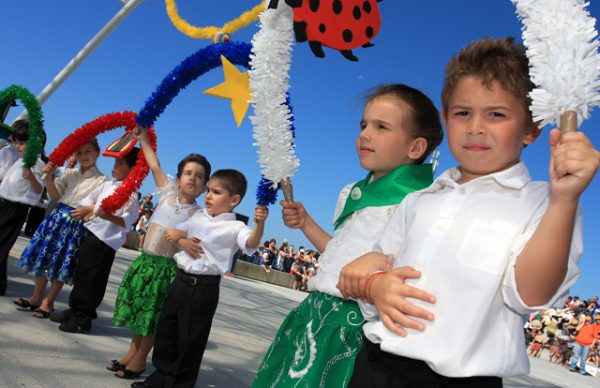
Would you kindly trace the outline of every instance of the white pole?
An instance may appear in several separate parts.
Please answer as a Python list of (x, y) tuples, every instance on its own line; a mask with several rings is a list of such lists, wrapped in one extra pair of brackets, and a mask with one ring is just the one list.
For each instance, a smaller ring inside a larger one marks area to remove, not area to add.
[[(130, 14), (132, 10), (140, 4), (143, 0), (120, 0), (124, 5), (117, 13), (75, 56), (54, 78), (41, 92), (37, 97), (38, 102), (41, 106), (48, 98), (79, 66), (88, 56), (114, 29)], [(15, 120), (27, 118), (27, 112), (25, 109)]]

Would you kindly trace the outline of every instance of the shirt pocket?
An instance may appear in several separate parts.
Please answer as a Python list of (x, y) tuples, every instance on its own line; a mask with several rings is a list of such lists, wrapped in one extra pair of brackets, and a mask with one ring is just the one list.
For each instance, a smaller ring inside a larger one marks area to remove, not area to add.
[(502, 275), (505, 269), (506, 263), (510, 255), (511, 244), (517, 231), (517, 227), (509, 222), (476, 218), (470, 224), (464, 238), (457, 251), (457, 259), (459, 263), (467, 267), (486, 272), (495, 275)]

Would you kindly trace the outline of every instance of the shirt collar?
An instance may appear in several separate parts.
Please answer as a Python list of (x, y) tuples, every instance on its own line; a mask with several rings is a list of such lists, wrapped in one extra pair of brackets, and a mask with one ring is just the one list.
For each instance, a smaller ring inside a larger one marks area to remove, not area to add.
[(213, 217), (208, 212), (206, 208), (202, 209), (206, 216), (212, 221), (229, 221), (236, 220), (236, 217), (234, 213), (223, 213)]
[[(517, 190), (522, 188), (530, 182), (531, 178), (527, 168), (523, 161), (519, 161), (518, 163), (507, 169), (491, 174), (480, 177), (468, 182), (468, 184), (479, 184), (487, 182), (494, 181), (498, 184), (507, 188)], [(429, 188), (425, 189), (426, 192), (432, 192), (447, 186), (454, 187), (461, 186), (457, 182), (461, 176), (461, 172), (459, 167), (455, 166), (447, 170), (438, 177)]]
[[(84, 178), (92, 177), (93, 176), (101, 174), (96, 166), (93, 166), (91, 167), (83, 173), (80, 175)], [(81, 174), (81, 169), (80, 172)]]

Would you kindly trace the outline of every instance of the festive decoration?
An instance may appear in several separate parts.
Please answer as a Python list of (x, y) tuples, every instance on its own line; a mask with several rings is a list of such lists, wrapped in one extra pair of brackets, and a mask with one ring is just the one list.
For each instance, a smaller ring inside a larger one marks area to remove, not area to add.
[[(137, 115), (133, 112), (124, 111), (120, 112), (107, 114), (85, 124), (66, 137), (52, 153), (49, 157), (50, 162), (60, 167), (77, 149), (101, 133), (121, 127), (125, 127), (125, 131), (132, 132), (136, 125), (135, 119)], [(134, 167), (126, 178), (113, 194), (102, 201), (101, 206), (106, 214), (112, 214), (123, 206), (140, 187), (149, 170), (149, 166), (141, 152)], [(149, 125), (148, 136), (152, 148), (156, 151), (156, 136), (154, 130)]]
[(236, 19), (225, 24), (221, 27), (212, 26), (202, 27), (196, 27), (191, 25), (179, 16), (176, 5), (174, 0), (166, 0), (166, 7), (168, 16), (175, 27), (181, 32), (190, 37), (198, 39), (213, 39), (213, 43), (221, 42), (226, 41), (219, 39), (215, 42), (215, 38), (219, 33), (232, 34), (238, 30), (258, 20), (258, 16), (265, 9), (264, 4), (262, 1), (250, 11), (245, 12)]
[[(167, 75), (145, 103), (135, 120), (142, 127), (151, 127), (157, 119), (176, 96), (193, 81), (212, 69), (221, 66), (221, 56), (225, 56), (231, 63), (248, 68), (251, 49), (250, 44), (241, 42), (225, 42), (203, 48), (186, 58)], [(266, 198), (272, 195), (276, 197), (277, 186), (273, 184), (271, 189), (266, 190), (259, 188), (257, 194), (257, 201), (261, 204), (271, 204), (276, 201), (264, 202)]]
[(20, 100), (27, 110), (29, 118), (28, 121), (28, 139), (26, 149), (22, 157), (24, 168), (30, 168), (35, 165), (42, 151), (45, 140), (45, 135), (43, 129), (43, 114), (35, 96), (30, 91), (23, 87), (18, 85), (12, 85), (0, 92), (0, 104), (10, 101), (16, 100)]
[(134, 131), (126, 131), (126, 133), (117, 139), (107, 146), (102, 155), (115, 158), (120, 158), (124, 156), (130, 152), (135, 146), (137, 142), (137, 138), (135, 136)]
[[(322, 46), (329, 47), (340, 51), (343, 56), (352, 61), (358, 61), (357, 57), (353, 54), (352, 49), (359, 47), (373, 47), (371, 41), (379, 32), (381, 21), (377, 0), (352, 1), (346, 0), (284, 0), (293, 10), (294, 29), (297, 42), (308, 42), (314, 55), (321, 58), (325, 56)], [(280, 0), (271, 0), (268, 8), (277, 8)]]
[(291, 46), (293, 42), (292, 19), (291, 8), (282, 3), (277, 9), (268, 9), (260, 16), (260, 30), (253, 38), (250, 78), (250, 84), (255, 115), (250, 118), (254, 128), (253, 134), (259, 149), (259, 161), (264, 177), (273, 183), (273, 190), (277, 187), (277, 183), (292, 176), (299, 166), (299, 162), (294, 153), (293, 136), (291, 130), (291, 119), (292, 115), (286, 100), (287, 93), (289, 86), (289, 73), (291, 58)]
[(206, 94), (218, 97), (228, 99), (231, 101), (231, 105), (238, 128), (239, 127), (247, 111), (251, 95), (249, 87), (249, 77), (247, 72), (241, 72), (223, 56), (221, 56), (221, 60), (224, 72), (225, 82), (218, 85), (203, 92)]
[(541, 125), (556, 123), (560, 115), (571, 110), (575, 112), (579, 124), (589, 117), (591, 108), (600, 105), (598, 91), (600, 84), (600, 59), (595, 22), (585, 8), (589, 3), (582, 0), (511, 0), (516, 6), (518, 15), (523, 23), (523, 39), (531, 65), (530, 74), (531, 80), (537, 87), (530, 94), (532, 101), (531, 110), (535, 121), (541, 121)]
[(218, 31), (220, 32), (214, 33), (212, 39), (212, 43), (214, 44), (232, 41), (230, 35), (222, 31)]

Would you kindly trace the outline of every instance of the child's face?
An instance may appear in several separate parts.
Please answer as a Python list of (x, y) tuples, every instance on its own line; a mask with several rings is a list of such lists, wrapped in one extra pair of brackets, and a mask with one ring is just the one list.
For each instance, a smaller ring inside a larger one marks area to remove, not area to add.
[(131, 169), (127, 164), (122, 158), (116, 158), (113, 166), (112, 173), (113, 176), (117, 181), (121, 181), (125, 179), (131, 170)]
[(209, 180), (207, 185), (208, 189), (205, 198), (205, 205), (209, 215), (216, 216), (223, 213), (228, 213), (232, 211), (234, 207), (238, 205), (241, 199), (239, 195), (231, 195), (216, 178)]
[(205, 169), (201, 164), (194, 162), (187, 162), (184, 166), (180, 177), (176, 181), (177, 186), (182, 194), (190, 199), (195, 199), (206, 189), (205, 185), (206, 173)]
[(93, 145), (89, 143), (86, 143), (78, 149), (75, 153), (75, 159), (79, 164), (81, 168), (86, 169), (92, 167), (96, 164), (96, 161), (99, 156), (99, 151), (95, 149)]
[(464, 183), (482, 176), (507, 169), (518, 162), (523, 146), (532, 143), (539, 134), (539, 130), (528, 124), (525, 107), (522, 102), (507, 91), (497, 81), (493, 81), (489, 88), (478, 78), (471, 75), (460, 80), (450, 98), (447, 111), (442, 115), (447, 129), (447, 136), (450, 150), (460, 165), (462, 176), (459, 183)]
[(27, 143), (26, 141), (18, 140), (19, 139), (15, 139), (11, 141), (17, 150), (20, 156), (24, 156), (23, 155), (26, 149)]
[(410, 155), (413, 147), (413, 142), (405, 125), (407, 121), (407, 112), (409, 108), (398, 98), (391, 96), (379, 96), (367, 103), (365, 107), (360, 125), (360, 133), (356, 141), (356, 146), (361, 166), (365, 169), (372, 172), (374, 179), (380, 178), (400, 165), (412, 163)]

